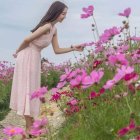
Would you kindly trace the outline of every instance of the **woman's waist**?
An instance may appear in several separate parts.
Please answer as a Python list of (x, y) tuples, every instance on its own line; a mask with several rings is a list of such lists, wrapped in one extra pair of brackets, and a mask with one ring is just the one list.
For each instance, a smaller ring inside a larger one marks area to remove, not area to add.
[(32, 42), (30, 42), (29, 47), (29, 49), (32, 49), (40, 52), (43, 48), (43, 47)]

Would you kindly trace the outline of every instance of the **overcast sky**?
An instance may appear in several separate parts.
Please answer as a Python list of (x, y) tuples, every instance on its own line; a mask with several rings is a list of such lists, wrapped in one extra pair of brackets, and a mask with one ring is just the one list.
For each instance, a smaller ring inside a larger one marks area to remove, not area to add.
[[(95, 7), (94, 14), (95, 18), (98, 25), (99, 32), (102, 33), (104, 29), (109, 28), (113, 26), (121, 26), (123, 18), (118, 16), (117, 14), (122, 11), (126, 8), (130, 7), (132, 9), (132, 13), (130, 17), (131, 31), (132, 35), (134, 32), (134, 27), (137, 27), (137, 34), (140, 35), (140, 13), (139, 8), (140, 4), (140, 0), (60, 0), (66, 3), (69, 8), (67, 16), (65, 20), (60, 24), (59, 22), (56, 26), (58, 31), (58, 36), (60, 47), (70, 47), (71, 44), (77, 44), (92, 41), (93, 39), (91, 28), (92, 18), (86, 19), (80, 19), (80, 15), (82, 12), (82, 8), (91, 5)], [(16, 62), (12, 55), (19, 46), (23, 39), (30, 34), (30, 30), (35, 27), (46, 12), (51, 4), (55, 0), (0, 0), (0, 57), (0, 61), (7, 60), (13, 63)], [(51, 44), (49, 47), (42, 50), (42, 57), (46, 57), (51, 62), (58, 64), (69, 59), (75, 60), (72, 52), (71, 53), (56, 55), (53, 51)], [(77, 52), (76, 55), (81, 56)]]

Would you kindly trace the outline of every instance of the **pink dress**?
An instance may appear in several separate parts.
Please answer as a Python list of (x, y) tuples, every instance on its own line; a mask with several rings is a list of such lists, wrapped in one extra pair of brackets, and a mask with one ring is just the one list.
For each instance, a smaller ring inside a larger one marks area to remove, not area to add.
[(55, 26), (53, 26), (50, 31), (50, 33), (47, 33), (42, 35), (31, 42), (30, 42), (29, 46), (18, 53), (16, 60), (13, 78), (12, 85), (10, 101), (10, 108), (16, 111), (17, 114), (22, 116), (24, 115), (28, 115), (34, 118), (36, 118), (39, 116), (40, 112), (40, 101), (41, 100), (37, 99), (30, 100), (30, 97), (31, 93), (41, 87), (41, 50), (46, 47), (51, 43), (53, 35), (54, 35), (55, 31)]

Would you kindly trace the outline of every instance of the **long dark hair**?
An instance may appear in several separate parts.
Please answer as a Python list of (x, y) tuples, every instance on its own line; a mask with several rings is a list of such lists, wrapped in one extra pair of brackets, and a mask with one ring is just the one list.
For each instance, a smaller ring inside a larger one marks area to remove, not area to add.
[(37, 30), (40, 26), (42, 26), (48, 22), (52, 22), (56, 20), (66, 7), (67, 8), (68, 8), (65, 4), (59, 1), (56, 1), (53, 3), (52, 4), (45, 15), (44, 16), (35, 28), (30, 31), (33, 32)]

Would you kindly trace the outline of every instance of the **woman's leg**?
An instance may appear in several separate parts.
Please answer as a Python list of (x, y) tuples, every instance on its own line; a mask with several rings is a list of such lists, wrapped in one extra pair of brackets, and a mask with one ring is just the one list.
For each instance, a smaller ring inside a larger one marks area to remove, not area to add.
[(26, 123), (26, 131), (29, 131), (30, 130), (32, 125), (33, 125), (34, 119), (34, 118), (27, 115), (24, 115)]

